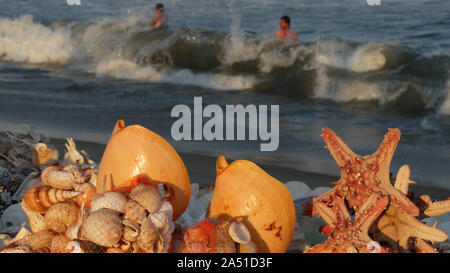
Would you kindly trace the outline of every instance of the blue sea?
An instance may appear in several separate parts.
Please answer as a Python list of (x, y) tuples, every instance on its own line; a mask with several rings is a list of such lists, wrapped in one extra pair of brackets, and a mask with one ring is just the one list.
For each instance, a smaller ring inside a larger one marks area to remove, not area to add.
[[(247, 159), (313, 172), (335, 175), (340, 172), (320, 136), (322, 127), (331, 127), (360, 155), (371, 154), (376, 150), (388, 128), (399, 128), (403, 133), (390, 169), (395, 174), (401, 165), (410, 164), (413, 179), (422, 185), (450, 189), (450, 4), (448, 0), (380, 0), (380, 5), (371, 6), (364, 0), (288, 0), (280, 1), (258, 0), (161, 0), (169, 19), (167, 27), (153, 31), (149, 25), (157, 1), (139, 0), (80, 0), (80, 5), (68, 5), (65, 0), (18, 1), (0, 1), (0, 130), (20, 130), (20, 124), (26, 123), (54, 137), (73, 137), (77, 139), (106, 143), (116, 120), (124, 119), (127, 124), (140, 124), (162, 135), (179, 151), (217, 156), (223, 154), (229, 157)], [(170, 129), (176, 119), (170, 117), (174, 105), (183, 104), (193, 108), (194, 96), (202, 97), (204, 105), (217, 104), (224, 109), (226, 105), (279, 105), (279, 149), (273, 152), (260, 152), (260, 141), (174, 141)], [(282, 15), (290, 15), (291, 27), (299, 36), (300, 45), (280, 46), (273, 40)]]

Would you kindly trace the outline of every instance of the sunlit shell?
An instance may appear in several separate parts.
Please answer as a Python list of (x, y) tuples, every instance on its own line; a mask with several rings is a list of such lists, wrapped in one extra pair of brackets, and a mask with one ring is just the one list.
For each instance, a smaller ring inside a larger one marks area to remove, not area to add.
[(78, 196), (77, 196), (75, 200), (80, 207), (83, 202), (84, 202), (84, 207), (86, 208), (90, 208), (90, 203), (94, 195), (96, 195), (96, 189), (95, 185), (94, 185), (89, 182), (88, 183), (78, 184), (74, 184), (74, 188), (77, 192), (78, 191), (83, 193)]
[(140, 185), (135, 186), (131, 192), (130, 193), (129, 197), (133, 200), (137, 202), (146, 209), (149, 213), (153, 213), (159, 210), (159, 209), (161, 205), (161, 196), (159, 190), (155, 187), (150, 186), (142, 184), (138, 184)]
[(155, 247), (157, 242), (160, 238), (159, 232), (157, 228), (148, 220), (145, 220), (141, 227), (141, 231), (138, 238), (138, 246), (142, 249), (146, 251), (151, 253), (155, 252)]
[(65, 235), (66, 237), (72, 240), (77, 239), (79, 239), (79, 232), (84, 221), (86, 217), (84, 216), (88, 214), (88, 213), (84, 207), (84, 203), (83, 202), (80, 208), (79, 213), (77, 220), (77, 222), (73, 225), (67, 228)]
[(108, 248), (105, 253), (125, 253), (125, 251), (119, 248)]
[(246, 244), (250, 242), (251, 238), (250, 234), (248, 230), (243, 223), (240, 223), (232, 222), (229, 227), (228, 232), (229, 236), (237, 243), (242, 244)]
[(146, 212), (145, 208), (140, 205), (135, 201), (130, 199), (126, 204), (124, 209), (125, 211), (125, 218), (129, 219), (137, 223), (142, 223), (146, 218)]
[(16, 242), (19, 245), (25, 245), (29, 246), (32, 250), (35, 250), (46, 247), (50, 247), (52, 241), (56, 234), (54, 232), (50, 231), (40, 231), (27, 236), (20, 240)]
[(49, 165), (54, 164), (58, 162), (59, 154), (58, 150), (52, 147), (48, 147), (45, 143), (40, 142), (33, 145), (32, 154), (32, 162), (33, 166), (38, 167), (42, 166), (43, 165)]
[(70, 253), (85, 253), (82, 249), (79, 242), (77, 241), (70, 241), (66, 246), (66, 250)]
[(42, 214), (31, 209), (22, 201), (20, 204), (22, 208), (28, 219), (29, 225), (32, 232), (37, 232), (49, 229), (45, 220), (45, 218)]
[(43, 212), (47, 209), (54, 204), (66, 201), (76, 197), (82, 193), (80, 192), (65, 190), (61, 190), (53, 188), (45, 187), (44, 188), (32, 187), (24, 194), (23, 200), (28, 207), (34, 211)]
[(107, 193), (95, 195), (92, 199), (91, 202), (91, 212), (101, 209), (105, 208), (106, 209), (111, 209), (118, 212), (123, 213), (124, 213), (125, 204), (127, 203), (127, 198), (122, 194), (118, 192), (105, 192)]
[(28, 246), (24, 245), (22, 246), (18, 246), (10, 248), (6, 248), (0, 251), (0, 253), (31, 253), (33, 252), (31, 248)]
[(74, 177), (74, 182), (77, 183), (84, 183), (85, 181), (85, 177), (84, 173), (78, 166), (71, 164), (69, 165), (64, 166), (63, 171), (65, 171), (71, 173)]
[(79, 213), (79, 208), (75, 203), (71, 201), (66, 201), (68, 202), (58, 203), (50, 207), (45, 215), (45, 220), (49, 228), (54, 231), (60, 233), (65, 233), (67, 228), (75, 224), (77, 221)]
[(239, 244), (238, 247), (238, 252), (241, 253), (257, 253), (258, 251), (256, 245), (252, 242), (250, 242), (246, 244)]
[(54, 253), (67, 253), (71, 251), (67, 249), (67, 245), (71, 242), (71, 239), (63, 235), (56, 235), (51, 242), (51, 252)]
[(123, 239), (127, 241), (132, 242), (136, 241), (139, 235), (140, 231), (140, 225), (137, 223), (127, 219), (126, 219), (122, 221), (122, 222), (124, 226)]
[(97, 185), (97, 172), (93, 169), (90, 168), (85, 171), (85, 175), (88, 180), (88, 182), (95, 186)]
[(56, 167), (48, 167), (43, 171), (41, 177), (43, 185), (44, 184), (49, 186), (53, 188), (65, 190), (72, 190), (74, 186), (75, 181), (75, 177), (74, 176), (71, 172), (63, 171)]
[(112, 247), (116, 245), (122, 236), (123, 232), (122, 224), (120, 219), (116, 212), (108, 209), (101, 209), (93, 212), (88, 216), (83, 225), (82, 231), (85, 236), (91, 241), (99, 245), (107, 247)]

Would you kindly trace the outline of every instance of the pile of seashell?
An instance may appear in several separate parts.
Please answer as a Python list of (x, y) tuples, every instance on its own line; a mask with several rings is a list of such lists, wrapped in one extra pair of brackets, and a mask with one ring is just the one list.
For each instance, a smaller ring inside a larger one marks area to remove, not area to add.
[(21, 205), (28, 218), (32, 234), (16, 241), (4, 248), (1, 252), (39, 252), (62, 253), (139, 253), (168, 252), (175, 226), (172, 220), (172, 206), (165, 198), (164, 190), (162, 184), (155, 185), (138, 184), (129, 193), (112, 191), (96, 194), (96, 174), (94, 169), (82, 169), (75, 165), (69, 165), (62, 167), (51, 166), (44, 170), (37, 184), (26, 192)]

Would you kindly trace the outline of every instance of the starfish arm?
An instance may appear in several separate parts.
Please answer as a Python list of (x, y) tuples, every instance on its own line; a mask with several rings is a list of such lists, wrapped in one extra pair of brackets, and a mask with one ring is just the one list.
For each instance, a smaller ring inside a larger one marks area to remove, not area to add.
[(359, 156), (353, 152), (345, 142), (332, 130), (328, 128), (323, 128), (321, 136), (322, 136), (327, 146), (326, 146), (333, 157), (338, 164), (339, 167), (344, 167), (350, 160), (350, 162), (355, 158)]
[(320, 216), (321, 217), (323, 218), (328, 225), (332, 225), (336, 223), (337, 221), (337, 217), (335, 212), (322, 203), (320, 202), (318, 202), (314, 204), (315, 206), (315, 208)]
[(410, 180), (410, 167), (407, 165), (403, 165), (399, 170), (397, 174), (396, 179), (394, 186), (397, 189), (402, 193), (406, 195), (408, 192), (409, 184), (412, 184), (416, 182)]
[(376, 152), (369, 156), (367, 156), (368, 160), (366, 162), (374, 166), (378, 166), (379, 170), (377, 175), (380, 179), (382, 183), (387, 181), (390, 185), (389, 174), (389, 170), (390, 164), (396, 149), (398, 143), (400, 139), (401, 133), (399, 129), (395, 128), (393, 130), (391, 127), (385, 135), (383, 140)]
[(410, 237), (416, 237), (435, 242), (441, 242), (447, 240), (448, 236), (445, 232), (436, 228), (427, 225), (419, 221), (415, 218), (405, 213), (398, 213), (399, 222), (407, 228), (409, 232), (404, 232), (410, 234), (409, 238)]
[(424, 210), (423, 214), (429, 217), (442, 215), (447, 213), (450, 212), (450, 200), (445, 200), (443, 201), (433, 202), (429, 204), (429, 206)]
[(360, 230), (359, 239), (367, 242), (371, 240), (368, 234), (369, 229), (374, 222), (385, 209), (388, 204), (389, 200), (387, 197), (382, 197), (378, 199), (378, 194), (373, 194), (375, 195), (370, 196), (368, 200), (362, 206), (370, 209), (361, 212), (361, 214), (357, 215), (357, 219), (355, 221), (355, 226)]
[(339, 197), (336, 197), (335, 200), (335, 204), (338, 210), (339, 214), (342, 219), (340, 220), (348, 221), (346, 222), (351, 223), (351, 217), (349, 213), (348, 209), (343, 198)]
[(398, 206), (404, 210), (409, 214), (413, 216), (419, 216), (420, 211), (418, 207), (404, 194), (395, 188), (390, 184), (387, 184), (383, 186), (383, 188), (384, 192), (391, 197), (391, 203), (394, 204)]
[(415, 246), (420, 252), (425, 253), (438, 253), (438, 251), (422, 239), (418, 238), (414, 244)]

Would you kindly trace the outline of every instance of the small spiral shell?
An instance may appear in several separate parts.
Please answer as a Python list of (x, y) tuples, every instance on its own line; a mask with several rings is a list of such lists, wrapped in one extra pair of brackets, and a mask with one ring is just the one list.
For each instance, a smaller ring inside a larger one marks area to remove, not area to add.
[(67, 228), (75, 224), (76, 224), (78, 218), (79, 212), (79, 208), (74, 201), (67, 201), (66, 202), (54, 204), (48, 210), (45, 215), (45, 220), (49, 228), (54, 231), (60, 233), (65, 233)]
[(64, 202), (71, 199), (76, 197), (81, 194), (81, 192), (71, 191), (45, 187), (44, 188), (32, 187), (24, 194), (23, 200), (28, 207), (33, 210), (39, 212), (45, 212), (48, 208), (57, 203)]
[(75, 183), (83, 183), (78, 181), (80, 180), (77, 172), (72, 172), (72, 169), (65, 170), (55, 166), (52, 166), (45, 168), (41, 175), (42, 183), (49, 186), (53, 188), (65, 190), (72, 190)]
[(139, 235), (137, 243), (138, 243), (139, 248), (151, 253), (155, 252), (155, 247), (157, 243), (160, 238), (160, 235), (158, 230), (153, 224), (150, 220), (145, 220), (141, 227), (141, 231)]
[(137, 223), (127, 219), (124, 219), (122, 222), (124, 226), (123, 239), (129, 242), (133, 242), (136, 241), (140, 233), (140, 225)]
[(129, 195), (129, 199), (130, 198), (138, 203), (146, 209), (149, 213), (153, 213), (159, 210), (162, 200), (161, 201), (161, 196), (159, 190), (155, 187), (150, 186), (142, 184), (138, 184), (138, 185), (134, 187), (131, 191)]
[(90, 207), (90, 203), (94, 195), (96, 195), (96, 189), (95, 185), (94, 185), (89, 182), (88, 183), (78, 184), (74, 184), (74, 188), (76, 191), (83, 192), (78, 196), (77, 196), (75, 200), (80, 207), (83, 202), (84, 202), (84, 207), (89, 209)]

